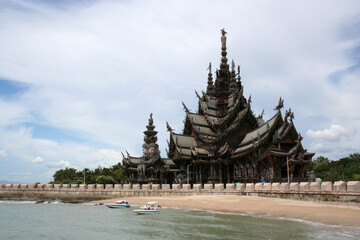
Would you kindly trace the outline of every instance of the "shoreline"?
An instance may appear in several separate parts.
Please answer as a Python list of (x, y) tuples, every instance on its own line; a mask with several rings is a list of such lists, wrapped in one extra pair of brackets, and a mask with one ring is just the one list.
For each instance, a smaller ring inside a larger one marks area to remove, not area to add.
[[(297, 219), (329, 225), (360, 227), (360, 207), (353, 206), (337, 205), (315, 202), (308, 202), (296, 200), (262, 197), (249, 196), (229, 195), (194, 195), (190, 196), (172, 196), (150, 197), (130, 197), (126, 198), (131, 205), (143, 205), (151, 201), (156, 201), (160, 206), (165, 207), (194, 211), (198, 210), (229, 214), (240, 214), (252, 216), (287, 219), (297, 220)], [(110, 203), (124, 198), (115, 198), (113, 199), (108, 199), (92, 201), (94, 203)]]

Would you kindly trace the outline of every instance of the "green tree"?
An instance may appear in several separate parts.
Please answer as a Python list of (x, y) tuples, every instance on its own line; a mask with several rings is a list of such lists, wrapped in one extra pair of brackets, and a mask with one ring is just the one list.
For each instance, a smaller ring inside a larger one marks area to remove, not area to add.
[(321, 177), (323, 181), (337, 181), (341, 180), (346, 181), (358, 180), (360, 175), (360, 153), (349, 154), (349, 157), (342, 158), (336, 161), (330, 161), (326, 158), (321, 156), (314, 160), (312, 169), (317, 177)]
[(109, 176), (101, 175), (96, 178), (96, 182), (94, 183), (101, 184), (114, 184), (115, 182), (115, 181), (112, 176)]
[(55, 180), (49, 183), (60, 183), (67, 184), (71, 183), (82, 184), (84, 183), (84, 173), (85, 175), (85, 182), (88, 184), (109, 184), (122, 183), (123, 179), (123, 166), (119, 163), (108, 168), (99, 166), (96, 169), (92, 170), (85, 168), (83, 170), (79, 171), (73, 168), (67, 168), (58, 170), (53, 176)]
[(53, 183), (63, 183), (67, 184), (72, 183), (76, 183), (80, 178), (81, 180), (81, 173), (77, 172), (77, 170), (73, 168), (68, 168), (66, 167), (65, 169), (61, 169), (59, 170), (53, 175), (54, 179)]

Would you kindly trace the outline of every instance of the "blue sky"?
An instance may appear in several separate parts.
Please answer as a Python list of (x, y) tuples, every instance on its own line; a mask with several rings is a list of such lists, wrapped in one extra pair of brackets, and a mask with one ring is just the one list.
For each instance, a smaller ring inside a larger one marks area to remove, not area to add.
[(264, 107), (266, 119), (272, 118), (279, 96), (285, 99), (284, 106), (295, 111), (295, 125), (304, 137), (304, 148), (335, 160), (360, 150), (360, 96), (358, 92), (360, 88), (360, 1), (144, 1), (43, 1), (1, 0), (0, 7), (0, 180), (28, 183), (50, 181), (55, 171), (66, 166), (80, 169), (112, 166), (122, 160), (121, 153), (127, 150), (133, 155), (142, 155), (143, 132), (148, 121), (149, 113), (153, 114), (162, 155), (166, 157), (166, 121), (178, 132), (182, 131), (184, 116), (181, 100), (192, 110), (197, 110), (197, 99), (194, 91), (206, 90), (208, 64), (212, 61), (213, 69), (219, 66), (221, 57), (220, 29), (225, 28), (228, 33), (228, 58), (240, 66), (246, 96), (252, 95), (252, 110), (258, 115)]

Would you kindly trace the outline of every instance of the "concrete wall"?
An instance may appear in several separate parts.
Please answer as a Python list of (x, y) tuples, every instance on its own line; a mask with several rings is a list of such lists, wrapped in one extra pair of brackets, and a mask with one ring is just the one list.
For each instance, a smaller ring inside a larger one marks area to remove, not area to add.
[(156, 196), (210, 194), (230, 194), (286, 197), (295, 197), (305, 198), (311, 196), (316, 196), (320, 200), (337, 201), (343, 199), (346, 201), (360, 202), (360, 181), (354, 181), (346, 182), (340, 181), (335, 183), (329, 182), (321, 182), (281, 183), (251, 183), (206, 184), (182, 184), (165, 184), (161, 185), (157, 184), (146, 184), (142, 185), (136, 184), (114, 184), (116, 185), (108, 184), (105, 185), (101, 184), (37, 184), (0, 184), (0, 199), (20, 200), (37, 199), (44, 199), (48, 198), (53, 199), (70, 199), (69, 201), (75, 202), (79, 199), (88, 200), (92, 200), (108, 198), (131, 196)]
[(142, 185), (138, 184), (114, 184), (95, 184), (97, 185), (89, 184), (31, 184), (0, 184), (0, 191), (11, 190), (26, 190), (49, 191), (105, 191), (134, 191), (132, 190), (141, 191), (188, 191), (210, 191), (208, 192), (221, 191), (244, 192), (249, 191), (253, 192), (272, 191), (294, 191), (301, 192), (316, 191), (337, 192), (339, 191), (353, 193), (360, 193), (360, 181), (352, 181), (346, 182), (340, 181), (338, 182), (311, 182), (290, 183), (290, 185), (287, 183), (247, 183), (245, 184), (241, 183), (233, 184), (235, 183), (221, 184), (175, 184), (169, 185), (171, 184), (146, 184)]

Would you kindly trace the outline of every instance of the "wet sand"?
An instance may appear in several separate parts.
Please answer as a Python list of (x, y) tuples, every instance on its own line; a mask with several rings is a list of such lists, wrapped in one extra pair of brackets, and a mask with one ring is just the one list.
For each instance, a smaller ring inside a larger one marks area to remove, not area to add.
[[(286, 218), (299, 219), (331, 225), (336, 225), (360, 227), (360, 207), (340, 205), (333, 205), (322, 203), (308, 202), (285, 199), (260, 197), (231, 195), (192, 195), (194, 196), (144, 197), (134, 197), (126, 198), (131, 205), (142, 205), (152, 201), (157, 201), (160, 206), (184, 209), (189, 209), (221, 212), (226, 213), (244, 214), (278, 218)], [(93, 201), (99, 203), (108, 203), (116, 201), (120, 199), (106, 199), (108, 200)]]

